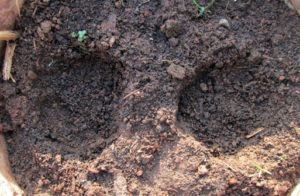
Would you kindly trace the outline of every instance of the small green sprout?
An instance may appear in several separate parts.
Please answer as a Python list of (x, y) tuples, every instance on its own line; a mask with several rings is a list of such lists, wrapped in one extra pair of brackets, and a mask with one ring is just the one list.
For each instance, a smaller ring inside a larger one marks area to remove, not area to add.
[(272, 173), (266, 169), (261, 166), (257, 164), (253, 164), (253, 165), (258, 173), (259, 177), (264, 173), (266, 173), (270, 175), (272, 175)]
[(69, 35), (73, 38), (76, 38), (78, 34), (75, 32), (73, 32)]
[(282, 162), (287, 160), (288, 159), (287, 155), (280, 155), (282, 156), (277, 156), (278, 160), (279, 158), (278, 162)]
[(193, 3), (197, 8), (200, 16), (204, 16), (204, 15), (209, 8), (215, 3), (215, 0), (210, 0), (209, 4), (208, 2), (206, 6), (205, 5), (201, 5), (198, 0), (192, 0)]
[(73, 38), (78, 38), (76, 39), (80, 42), (84, 42), (87, 38), (87, 31), (86, 30), (82, 30), (77, 32), (73, 32), (69, 35)]

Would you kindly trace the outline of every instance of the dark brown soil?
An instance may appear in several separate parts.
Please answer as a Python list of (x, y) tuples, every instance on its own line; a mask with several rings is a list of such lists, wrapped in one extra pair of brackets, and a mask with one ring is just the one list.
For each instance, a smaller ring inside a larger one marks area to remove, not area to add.
[[(0, 119), (6, 133), (12, 167), (18, 182), (29, 194), (42, 193), (57, 195), (229, 195), (286, 195), (300, 178), (300, 46), (300, 17), (280, 1), (217, 1), (205, 16), (200, 18), (192, 1), (171, 0), (129, 1), (68, 0), (64, 1), (27, 1), (17, 28), (22, 34), (15, 54), (13, 72), (16, 83), (0, 81)], [(81, 42), (70, 35), (85, 29), (88, 37)]]

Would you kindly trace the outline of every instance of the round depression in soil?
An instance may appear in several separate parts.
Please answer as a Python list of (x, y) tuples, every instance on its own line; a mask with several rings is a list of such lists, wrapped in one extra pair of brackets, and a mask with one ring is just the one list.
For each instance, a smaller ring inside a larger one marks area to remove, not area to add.
[(293, 92), (284, 88), (284, 84), (276, 78), (268, 77), (268, 74), (264, 67), (259, 65), (255, 66), (246, 65), (220, 69), (216, 69), (208, 73), (202, 74), (193, 84), (186, 88), (181, 97), (179, 106), (178, 119), (184, 126), (193, 133), (198, 140), (202, 141), (209, 146), (213, 153), (217, 156), (221, 153), (231, 154), (243, 147), (257, 143), (264, 136), (278, 134), (288, 123), (297, 121), (297, 116), (290, 112), (296, 106), (299, 101)]
[[(32, 180), (32, 185), (39, 183), (36, 181), (44, 177), (39, 175), (47, 175), (47, 179), (51, 179), (58, 184), (60, 177), (63, 182), (73, 179), (68, 179), (70, 170), (76, 177), (77, 173), (74, 169), (87, 167), (91, 161), (100, 155), (103, 149), (111, 143), (118, 128), (117, 121), (117, 110), (121, 89), (120, 84), (122, 77), (117, 63), (108, 64), (103, 62), (98, 58), (89, 57), (74, 63), (62, 61), (58, 61), (51, 64), (44, 73), (39, 73), (39, 79), (34, 82), (28, 98), (31, 108), (24, 122), (22, 130), (15, 133), (13, 141), (9, 146), (10, 158), (12, 160), (12, 167), (17, 176), (26, 176), (25, 171), (31, 173), (25, 180)], [(59, 167), (63, 160), (66, 167)], [(20, 179), (23, 185), (28, 184)], [(27, 190), (35, 189), (28, 187)]]

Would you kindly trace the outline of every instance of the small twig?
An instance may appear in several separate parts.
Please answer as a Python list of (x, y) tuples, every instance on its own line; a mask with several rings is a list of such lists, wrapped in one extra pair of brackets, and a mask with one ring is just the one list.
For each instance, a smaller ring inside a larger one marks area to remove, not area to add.
[(56, 62), (52, 59), (51, 58), (51, 62), (46, 66), (50, 67)]
[(211, 0), (206, 7), (206, 9), (208, 9), (214, 4), (216, 0)]
[(225, 12), (229, 11), (228, 10), (228, 8), (230, 1), (231, 0), (228, 0), (226, 5)]
[(267, 55), (263, 55), (263, 58), (271, 60), (275, 60), (278, 61), (276, 60), (280, 61), (276, 58), (274, 58)]
[(263, 173), (268, 173), (266, 174), (272, 175), (272, 173), (266, 169), (259, 165), (255, 163), (253, 165), (258, 173), (258, 174), (260, 178)]
[(0, 41), (11, 41), (16, 40), (19, 36), (20, 35), (16, 32), (12, 31), (0, 31)]
[(234, 168), (224, 161), (221, 161), (223, 164), (233, 171), (237, 173), (239, 172)]
[(144, 0), (144, 1), (137, 5), (136, 9), (135, 10), (137, 13), (139, 11), (140, 7), (147, 3), (148, 3), (152, 0)]
[(32, 14), (32, 18), (34, 18), (36, 14), (38, 7), (37, 5), (34, 9), (33, 13)]
[(13, 57), (14, 53), (14, 52), (16, 45), (15, 43), (8, 43), (6, 47), (5, 55), (4, 59), (3, 68), (3, 80), (7, 80), (12, 79), (14, 82), (14, 79), (13, 79), (11, 74), (12, 62)]
[(137, 89), (131, 92), (125, 96), (124, 95), (123, 100), (127, 99), (129, 97), (139, 91), (139, 89)]
[(226, 162), (224, 160), (218, 159), (214, 159), (215, 161), (222, 165), (224, 165), (228, 168), (234, 172), (244, 174), (244, 171), (243, 171), (239, 168), (234, 167), (230, 165)]
[(21, 15), (21, 5), (20, 0), (15, 0), (16, 2), (16, 7), (18, 14), (19, 18)]
[(33, 48), (36, 52), (37, 49), (36, 40), (34, 39), (32, 40)]
[(148, 3), (152, 0), (146, 0), (140, 4), (140, 6), (144, 4)]
[(246, 138), (249, 139), (253, 137), (258, 134), (264, 130), (264, 128), (260, 127), (261, 128), (257, 128), (254, 132), (247, 135)]
[[(282, 58), (274, 58), (267, 55), (263, 55), (263, 58), (270, 60), (273, 60), (281, 63), (287, 66), (288, 66), (288, 62), (287, 64), (286, 61)], [(289, 58), (288, 60), (290, 60)]]

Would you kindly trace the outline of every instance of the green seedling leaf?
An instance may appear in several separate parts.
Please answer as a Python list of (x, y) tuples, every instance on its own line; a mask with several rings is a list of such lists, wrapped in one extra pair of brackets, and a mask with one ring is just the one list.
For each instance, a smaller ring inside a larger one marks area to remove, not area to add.
[(201, 7), (202, 7), (198, 2), (197, 0), (192, 0), (193, 4), (196, 6), (199, 11), (200, 11)]
[(199, 15), (202, 16), (205, 14), (206, 8), (206, 7), (201, 6), (199, 9)]
[(192, 0), (193, 3), (197, 8), (200, 16), (204, 16), (204, 15), (209, 8), (214, 4), (216, 0), (211, 0), (206, 4), (208, 5), (200, 5), (198, 1), (199, 0)]
[(87, 31), (85, 30), (81, 30), (83, 31), (78, 31), (78, 36), (77, 40), (80, 42), (82, 42), (86, 40), (87, 36), (86, 37)]
[(84, 42), (87, 38), (87, 31), (86, 30), (82, 30), (77, 32), (73, 32), (69, 35), (73, 38), (77, 38), (77, 41), (82, 42)]
[(78, 34), (75, 32), (73, 32), (69, 35), (73, 38), (77, 38)]

